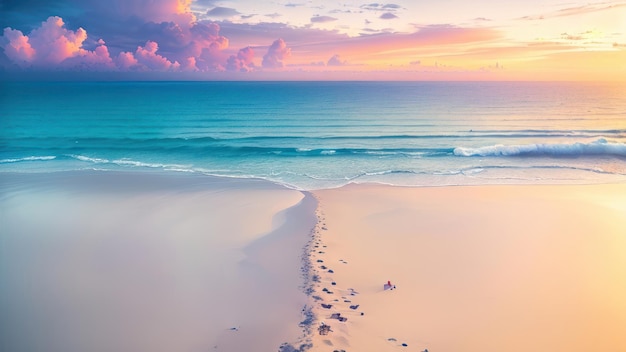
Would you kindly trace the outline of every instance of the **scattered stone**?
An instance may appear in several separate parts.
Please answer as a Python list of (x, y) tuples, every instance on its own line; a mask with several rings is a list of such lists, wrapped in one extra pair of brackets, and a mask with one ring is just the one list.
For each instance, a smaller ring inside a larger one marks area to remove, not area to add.
[(324, 261), (320, 259), (317, 260), (318, 263), (322, 263)]
[(332, 330), (330, 326), (323, 323), (318, 327), (318, 331), (320, 335), (328, 335), (329, 332), (332, 332)]
[(322, 303), (321, 305), (323, 308), (328, 309), (332, 308), (332, 305), (330, 304), (326, 304)]
[(336, 319), (340, 321), (340, 322), (344, 322), (348, 320), (347, 319), (346, 317), (342, 317), (340, 313), (333, 313), (330, 318), (332, 319)]
[(358, 304), (356, 305), (350, 305), (350, 306), (349, 308), (354, 310), (358, 309), (359, 305)]
[(331, 285), (336, 285), (336, 282), (332, 281), (334, 282), (331, 282)]
[(361, 312), (360, 315), (363, 316), (364, 316), (364, 312)]
[(402, 343), (403, 348), (404, 347), (407, 347), (409, 345), (405, 343)]
[(329, 273), (333, 273), (335, 272), (331, 269), (329, 269), (328, 271)]
[(386, 340), (394, 342), (398, 340), (394, 338), (389, 338)]

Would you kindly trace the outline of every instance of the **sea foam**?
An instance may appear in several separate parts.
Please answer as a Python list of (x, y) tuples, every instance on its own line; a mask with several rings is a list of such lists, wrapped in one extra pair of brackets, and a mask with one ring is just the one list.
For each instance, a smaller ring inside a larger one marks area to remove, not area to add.
[(43, 161), (52, 160), (56, 158), (55, 156), (28, 156), (30, 157), (18, 158), (14, 158), (4, 159), (0, 160), (0, 163), (12, 163), (30, 161)]
[(474, 148), (458, 147), (454, 149), (454, 155), (466, 157), (477, 156), (534, 156), (541, 155), (558, 157), (589, 156), (605, 155), (626, 157), (626, 144), (622, 143), (610, 142), (603, 138), (587, 143), (578, 142), (574, 143), (558, 143), (548, 144), (544, 143), (538, 144), (514, 145), (497, 145)]

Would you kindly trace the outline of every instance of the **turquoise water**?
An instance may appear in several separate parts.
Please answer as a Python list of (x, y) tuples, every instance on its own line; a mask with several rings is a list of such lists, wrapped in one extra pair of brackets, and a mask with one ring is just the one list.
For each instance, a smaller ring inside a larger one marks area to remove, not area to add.
[(626, 181), (626, 86), (569, 83), (442, 82), (45, 82), (4, 83), (0, 93), (0, 172), (45, 172), (88, 169), (190, 172), (232, 177), (259, 177), (300, 189), (314, 189), (336, 187), (352, 182), (375, 182), (400, 185), (438, 185), (524, 183), (597, 183)]

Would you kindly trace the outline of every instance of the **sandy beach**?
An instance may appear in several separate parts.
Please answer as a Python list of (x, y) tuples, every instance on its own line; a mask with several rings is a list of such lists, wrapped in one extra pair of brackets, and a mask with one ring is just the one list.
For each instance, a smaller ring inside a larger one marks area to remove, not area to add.
[[(626, 185), (399, 187), (366, 184), (308, 192), (292, 190), (261, 180), (246, 180), (187, 175), (85, 171), (47, 174), (3, 174), (0, 197), (0, 258), (1, 342), (12, 351), (283, 351), (442, 351), (446, 352), (533, 351), (626, 351), (626, 255)], [(331, 328), (327, 335), (320, 335), (317, 328), (323, 324)]]
[[(313, 351), (441, 351), (445, 352), (530, 351), (626, 351), (626, 255), (626, 185), (560, 186), (483, 186), (412, 188), (366, 185), (350, 185), (343, 188), (313, 192), (319, 200), (319, 218), (311, 259), (319, 279), (315, 286), (317, 324), (330, 325), (332, 331), (325, 335), (313, 334)], [(388, 280), (395, 286), (395, 290), (383, 290)], [(345, 322), (332, 318), (333, 314), (345, 317)]]
[(264, 181), (215, 178), (204, 176), (84, 171), (80, 172), (44, 174), (2, 174), (0, 198), (0, 314), (2, 321), (0, 339), (3, 351), (164, 351), (275, 351), (283, 343), (298, 343), (304, 335), (299, 323), (303, 320), (302, 309), (308, 302), (302, 288), (302, 254), (316, 220), (314, 213), (316, 202), (312, 197)]

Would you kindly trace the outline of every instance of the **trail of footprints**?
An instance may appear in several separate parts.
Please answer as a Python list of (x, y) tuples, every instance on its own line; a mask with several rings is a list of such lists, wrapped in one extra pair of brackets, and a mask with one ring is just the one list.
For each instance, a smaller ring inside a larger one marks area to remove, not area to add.
[[(323, 308), (319, 318), (321, 324), (331, 325), (331, 323), (326, 323), (327, 320), (333, 321), (337, 320), (338, 324), (332, 324), (330, 332), (346, 332), (346, 326), (341, 324), (347, 324), (348, 318), (355, 319), (365, 315), (365, 312), (361, 309), (361, 305), (354, 301), (357, 297), (359, 293), (353, 288), (344, 289), (334, 280), (333, 275), (336, 271), (324, 259), (326, 245), (323, 244), (321, 237), (328, 229), (325, 222), (324, 212), (318, 209), (317, 214), (319, 221), (313, 236), (313, 247), (311, 253), (311, 264), (315, 269), (315, 273), (312, 278), (314, 290), (312, 298)], [(345, 345), (349, 345), (348, 340), (342, 336), (337, 339), (343, 341)], [(330, 346), (334, 345), (330, 339), (325, 339), (324, 343)], [(338, 264), (344, 265), (349, 263), (343, 259), (339, 259)], [(398, 341), (394, 338), (388, 338), (387, 341), (394, 343)], [(331, 352), (348, 352), (343, 349), (336, 349)], [(407, 343), (402, 343), (397, 346), (407, 347)], [(344, 316), (345, 312), (348, 312), (348, 316)]]
[[(334, 279), (335, 268), (330, 267), (331, 264), (325, 261), (325, 249), (327, 246), (322, 243), (321, 238), (324, 232), (328, 231), (325, 221), (325, 217), (322, 211), (318, 210), (318, 219), (320, 219), (314, 237), (314, 241), (312, 253), (312, 262), (314, 265), (316, 273), (313, 278), (316, 295), (312, 296), (322, 308), (322, 312), (319, 318), (321, 324), (331, 325), (332, 332), (345, 331), (346, 327), (338, 324), (346, 324), (349, 318), (352, 319), (366, 314), (359, 310), (360, 306), (352, 301), (358, 293), (354, 288), (343, 289)], [(340, 259), (338, 264), (348, 264), (347, 260)], [(340, 338), (346, 345), (350, 345), (344, 336)], [(345, 316), (345, 311), (353, 311), (356, 313)], [(329, 339), (324, 341), (327, 345), (332, 346), (332, 343)], [(332, 352), (347, 352), (342, 349), (336, 349)], [(337, 324), (326, 323), (328, 320), (337, 321)]]

